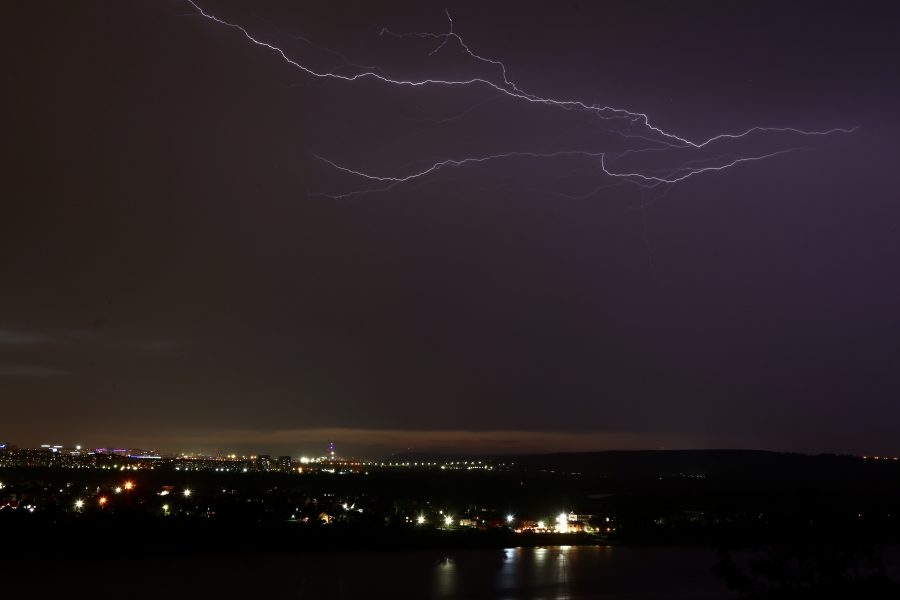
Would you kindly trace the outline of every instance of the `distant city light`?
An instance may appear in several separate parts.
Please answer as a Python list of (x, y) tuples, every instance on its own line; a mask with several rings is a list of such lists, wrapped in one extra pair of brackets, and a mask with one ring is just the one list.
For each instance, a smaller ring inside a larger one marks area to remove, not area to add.
[(105, 496), (98, 498), (98, 503), (102, 506), (104, 506), (106, 503), (107, 505), (108, 500)]
[(417, 524), (420, 525), (425, 524), (426, 520), (424, 515), (419, 515), (416, 520)]
[(80, 499), (77, 499), (75, 503), (75, 508), (79, 510), (83, 508), (84, 506), (84, 501)]
[(118, 486), (114, 488), (114, 492), (119, 495), (122, 491), (122, 487), (120, 486)]
[(127, 491), (133, 490), (135, 485), (134, 482), (129, 480), (125, 482), (123, 488)]
[(508, 523), (512, 523), (514, 520), (514, 515), (510, 514), (509, 513), (506, 517), (507, 524)]
[(168, 504), (164, 504), (163, 506), (162, 504), (162, 510), (166, 513), (170, 512), (169, 511), (169, 506)]
[(538, 529), (545, 529), (545, 522), (541, 520), (542, 521), (538, 521), (537, 526)]
[(452, 525), (453, 521), (453, 520), (452, 516), (449, 515), (444, 518), (445, 527), (446, 526), (448, 527)]
[(190, 497), (192, 493), (192, 490), (188, 488), (187, 488), (183, 490), (183, 496), (186, 497)]

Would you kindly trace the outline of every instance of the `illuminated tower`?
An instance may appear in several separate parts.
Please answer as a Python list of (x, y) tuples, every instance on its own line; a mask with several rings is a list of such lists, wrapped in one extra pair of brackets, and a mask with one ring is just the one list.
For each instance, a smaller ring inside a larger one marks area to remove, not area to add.
[(332, 441), (328, 443), (328, 455), (330, 459), (334, 459), (335, 457), (335, 443)]

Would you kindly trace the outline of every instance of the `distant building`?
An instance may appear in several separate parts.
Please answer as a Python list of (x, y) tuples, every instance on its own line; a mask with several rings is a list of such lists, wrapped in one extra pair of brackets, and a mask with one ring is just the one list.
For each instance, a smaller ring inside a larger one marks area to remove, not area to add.
[(277, 463), (279, 470), (284, 471), (290, 471), (292, 467), (292, 456), (283, 455), (278, 457)]
[(591, 514), (577, 514), (571, 511), (568, 515), (568, 522), (575, 522), (579, 521), (585, 523), (589, 523), (595, 516)]
[(257, 459), (257, 468), (262, 471), (269, 471), (273, 469), (274, 463), (273, 458), (269, 455), (260, 455)]
[(581, 521), (568, 521), (567, 526), (567, 533), (580, 533), (584, 532), (588, 530), (586, 523)]

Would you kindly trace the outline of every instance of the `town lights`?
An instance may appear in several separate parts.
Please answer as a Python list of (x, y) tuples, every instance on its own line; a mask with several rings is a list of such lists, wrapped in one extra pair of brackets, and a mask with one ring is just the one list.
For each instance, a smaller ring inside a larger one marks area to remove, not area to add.
[(108, 500), (105, 496), (104, 497), (100, 497), (98, 500), (98, 503), (101, 507), (107, 504)]
[(129, 480), (125, 482), (123, 487), (126, 491), (130, 491), (133, 490), (135, 485), (134, 482)]
[(119, 495), (122, 491), (122, 487), (120, 486), (118, 486), (114, 488), (114, 492)]
[(84, 506), (84, 501), (80, 499), (79, 499), (75, 501), (74, 505), (76, 510), (81, 510)]
[(422, 525), (426, 523), (425, 516), (423, 515), (419, 515), (416, 520), (416, 522), (418, 525)]
[(506, 516), (506, 520), (508, 524), (509, 524), (513, 523), (514, 519), (514, 515), (510, 514)]
[(183, 496), (187, 498), (191, 496), (192, 494), (192, 490), (188, 488), (187, 488), (183, 490)]
[(163, 504), (162, 507), (163, 512), (166, 514), (170, 513), (169, 512), (169, 508), (170, 508), (168, 504)]
[(444, 518), (444, 522), (445, 526), (449, 527), (453, 524), (453, 520), (452, 516), (448, 515)]

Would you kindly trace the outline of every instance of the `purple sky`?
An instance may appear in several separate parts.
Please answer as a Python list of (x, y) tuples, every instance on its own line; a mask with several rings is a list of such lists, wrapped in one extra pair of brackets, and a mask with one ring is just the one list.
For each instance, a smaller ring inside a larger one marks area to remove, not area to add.
[(502, 59), (518, 86), (536, 94), (627, 108), (692, 141), (761, 125), (817, 130), (860, 126), (854, 133), (813, 138), (788, 134), (756, 136), (707, 148), (628, 154), (616, 168), (653, 170), (727, 162), (733, 158), (795, 147), (796, 151), (648, 190), (605, 175), (592, 157), (514, 158), (443, 170), (389, 190), (333, 199), (335, 193), (379, 187), (319, 162), (317, 155), (365, 172), (401, 176), (439, 161), (511, 152), (610, 152), (653, 146), (621, 134), (645, 134), (587, 113), (519, 101), (482, 85), (398, 87), (371, 80), (345, 82), (309, 77), (231, 29), (202, 18), (187, 1), (13, 4), (2, 40), (5, 157), (0, 219), (0, 440), (22, 444), (63, 443), (152, 445), (161, 449), (245, 449), (308, 453), (333, 438), (347, 451), (375, 455), (397, 450), (511, 451), (626, 448), (743, 447), (811, 452), (900, 453), (900, 197), (898, 179), (900, 9), (894, 1), (854, 6), (825, 3), (484, 3), (256, 2), (200, 1), (204, 9), (242, 26), (314, 70), (350, 75), (372, 67), (396, 79), (499, 77), (492, 65), (474, 62), (450, 45), (432, 56), (436, 41), (379, 36), (379, 30), (445, 32), (448, 7), (458, 33), (483, 56)]

